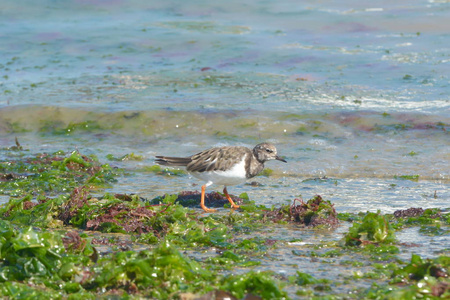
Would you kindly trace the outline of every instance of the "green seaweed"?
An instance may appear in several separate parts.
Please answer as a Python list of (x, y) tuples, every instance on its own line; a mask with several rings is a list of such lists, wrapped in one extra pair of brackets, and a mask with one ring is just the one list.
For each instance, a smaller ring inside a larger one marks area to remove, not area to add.
[[(404, 299), (418, 298), (433, 299), (449, 297), (449, 257), (444, 255), (434, 259), (423, 259), (414, 254), (409, 262), (400, 260), (399, 251), (411, 246), (396, 242), (395, 230), (415, 226), (423, 235), (440, 235), (449, 233), (450, 217), (448, 210), (411, 208), (390, 214), (374, 213), (336, 213), (331, 202), (316, 196), (306, 202), (297, 199), (291, 204), (269, 208), (251, 201), (245, 193), (238, 196), (245, 204), (238, 210), (220, 209), (217, 213), (203, 214), (198, 207), (199, 192), (187, 192), (157, 197), (152, 202), (135, 195), (99, 193), (99, 189), (113, 183), (120, 172), (100, 163), (95, 156), (85, 156), (77, 152), (67, 153), (60, 151), (50, 154), (30, 154), (19, 145), (13, 149), (3, 149), (12, 159), (1, 163), (5, 182), (23, 184), (25, 179), (30, 180), (18, 197), (12, 197), (0, 207), (0, 297), (15, 299), (44, 298), (64, 299), (133, 298), (172, 299), (222, 296), (242, 298), (252, 295), (264, 299), (288, 299), (288, 292), (305, 297), (326, 299), (331, 298)], [(338, 220), (352, 223), (342, 241), (290, 244), (285, 241), (302, 241), (304, 232), (328, 232), (336, 226)], [(276, 274), (266, 270), (266, 261), (276, 261), (291, 266), (283, 260), (290, 255), (298, 257), (300, 271), (293, 275)], [(350, 275), (324, 277), (320, 263), (323, 267), (352, 268)], [(335, 288), (359, 282), (350, 294), (342, 294)], [(276, 228), (298, 233), (298, 237), (274, 235)], [(181, 194), (196, 205), (194, 210), (179, 199)], [(65, 188), (50, 189), (41, 183), (53, 179), (49, 184)], [(302, 259), (318, 267), (305, 270)], [(211, 197), (226, 201), (220, 193), (209, 193)], [(331, 220), (333, 225), (320, 226), (324, 220)], [(296, 247), (290, 251), (285, 251), (284, 247)], [(43, 178), (29, 174), (44, 174)], [(363, 287), (372, 282), (371, 288)]]
[[(167, 298), (170, 294), (200, 289), (208, 291), (206, 283), (212, 279), (212, 273), (202, 268), (200, 264), (184, 256), (166, 241), (151, 251), (143, 251), (138, 253), (133, 251), (121, 252), (106, 256), (94, 262), (86, 251), (77, 254), (72, 254), (65, 247), (60, 233), (44, 232), (38, 232), (29, 227), (19, 231), (14, 229), (8, 222), (0, 220), (0, 282), (22, 281), (27, 280), (29, 285), (37, 287), (42, 284), (48, 289), (68, 293), (75, 293), (81, 290), (89, 290), (94, 291), (99, 288), (122, 288), (126, 290), (137, 289), (147, 289), (146, 295), (160, 299)], [(10, 284), (3, 287), (0, 291), (5, 297), (14, 295), (14, 286)], [(195, 281), (201, 285), (191, 285), (187, 283)], [(84, 267), (91, 266), (90, 272)], [(170, 285), (163, 284), (170, 281)], [(204, 280), (197, 281), (200, 278)]]
[(98, 261), (102, 265), (101, 272), (98, 273), (92, 283), (95, 286), (110, 288), (122, 288), (126, 290), (145, 290), (143, 292), (146, 296), (159, 299), (173, 298), (173, 294), (178, 294), (184, 292), (192, 292), (207, 291), (211, 290), (211, 286), (207, 286), (213, 279), (213, 273), (203, 268), (199, 263), (184, 256), (166, 240), (160, 243), (159, 246), (151, 250), (142, 251), (137, 253), (133, 251), (120, 252)]
[(182, 176), (187, 174), (187, 172), (183, 170), (179, 169), (169, 168), (162, 168), (162, 167), (158, 165), (154, 165), (152, 166), (147, 166), (143, 168), (143, 171), (147, 172), (151, 172), (157, 175), (170, 176)]
[(89, 121), (85, 121), (77, 123), (70, 123), (66, 125), (61, 122), (57, 121), (47, 122), (49, 121), (44, 121), (39, 131), (45, 133), (50, 133), (56, 135), (71, 135), (78, 132), (92, 132), (97, 131), (102, 129), (102, 128), (98, 121), (87, 120)]
[[(391, 223), (393, 228), (397, 230), (407, 227), (416, 226), (420, 226), (420, 232), (424, 234), (431, 235), (442, 235), (450, 231), (445, 227), (446, 221), (450, 213), (442, 214), (440, 209), (435, 208), (433, 209), (409, 208), (410, 209), (396, 211), (393, 216), (395, 219)], [(387, 217), (393, 217), (388, 215)]]
[(371, 244), (371, 243), (386, 244), (395, 243), (395, 236), (394, 231), (387, 220), (380, 212), (376, 213), (368, 212), (360, 222), (354, 222), (348, 233), (344, 237), (346, 247), (347, 246), (357, 246)]
[(126, 154), (120, 157), (115, 157), (114, 155), (110, 154), (106, 155), (106, 158), (110, 161), (141, 161), (145, 158), (141, 155), (137, 155), (133, 153), (129, 153), (131, 154)]
[(416, 181), (416, 182), (418, 181), (420, 176), (418, 175), (396, 175), (395, 174), (394, 179), (400, 179), (405, 180)]
[(284, 284), (274, 278), (274, 274), (271, 272), (257, 272), (251, 271), (242, 275), (231, 275), (227, 276), (222, 280), (220, 289), (231, 292), (236, 298), (240, 299), (248, 294), (252, 294), (260, 296), (264, 299), (282, 299), (287, 297), (287, 293), (282, 290)]
[(405, 155), (411, 156), (415, 156), (419, 154), (418, 153), (414, 151), (410, 151), (410, 152)]
[(413, 125), (409, 124), (400, 123), (398, 124), (382, 124), (384, 125), (376, 124), (374, 125), (372, 130), (375, 132), (380, 133), (389, 133), (391, 132), (396, 133), (396, 132), (408, 130), (413, 128)]
[(48, 287), (55, 287), (55, 283), (65, 281), (70, 281), (79, 273), (84, 272), (82, 266), (90, 265), (91, 261), (88, 255), (73, 255), (66, 251), (60, 234), (51, 232), (40, 232), (36, 231), (30, 227), (26, 227), (20, 231), (13, 228), (9, 222), (0, 220), (0, 282), (31, 280), (35, 284), (43, 284)]
[[(282, 283), (275, 280), (272, 273), (264, 272), (251, 272), (241, 275), (226, 276), (222, 277), (204, 268), (200, 263), (185, 256), (170, 242), (171, 238), (163, 239), (155, 248), (139, 252), (131, 251), (113, 253), (97, 259), (96, 252), (90, 243), (78, 238), (77, 234), (69, 234), (63, 244), (63, 236), (56, 232), (38, 232), (29, 227), (16, 231), (9, 222), (0, 220), (0, 281), (9, 283), (0, 289), (1, 296), (12, 296), (18, 292), (29, 295), (40, 295), (38, 286), (42, 285), (52, 293), (57, 291), (68, 294), (94, 292), (99, 289), (120, 290), (124, 293), (138, 293), (144, 296), (159, 299), (167, 299), (186, 292), (203, 294), (214, 289), (230, 291), (231, 293), (240, 297), (249, 293), (259, 295), (265, 299), (287, 295), (282, 289)], [(256, 263), (248, 262), (244, 256), (225, 251), (221, 260), (214, 261), (223, 264), (231, 261), (236, 262), (241, 266), (252, 266)], [(18, 282), (26, 280), (33, 289), (10, 282)]]
[(42, 196), (38, 197), (38, 202), (32, 202), (32, 195), (27, 195), (22, 198), (12, 198), (5, 204), (0, 207), (0, 217), (5, 220), (11, 221), (17, 224), (20, 224), (28, 226), (37, 226), (47, 228), (57, 228), (63, 226), (63, 222), (57, 218), (60, 212), (60, 208), (66, 199), (67, 196), (60, 196), (52, 198), (47, 198)]
[(259, 175), (259, 176), (263, 176), (268, 177), (272, 175), (273, 174), (273, 170), (268, 168), (265, 168)]
[(18, 160), (14, 160), (0, 161), (0, 171), (5, 174), (9, 174), (5, 181), (0, 181), (0, 194), (10, 195), (16, 197), (20, 197), (30, 193), (37, 195), (43, 194), (48, 195), (55, 195), (66, 192), (77, 186), (85, 184), (94, 189), (108, 187), (115, 181), (120, 171), (112, 169), (108, 164), (100, 164), (95, 156), (85, 156), (74, 150), (71, 154), (66, 154), (61, 152), (37, 154), (26, 158), (22, 157)]
[(330, 283), (330, 280), (326, 279), (317, 279), (313, 276), (307, 273), (297, 271), (295, 276), (291, 276), (289, 279), (290, 282), (295, 284), (298, 285), (310, 285), (315, 284)]
[(395, 290), (391, 293), (390, 297), (395, 298), (402, 298), (407, 299), (412, 296), (412, 297), (434, 299), (445, 299), (450, 297), (450, 282), (449, 278), (450, 270), (450, 257), (446, 256), (441, 256), (434, 259), (423, 259), (419, 256), (413, 253), (410, 263), (403, 267), (393, 271), (392, 276), (391, 284), (399, 284), (403, 285), (408, 284), (406, 288)]
[(256, 266), (262, 264), (258, 261), (254, 260), (249, 260), (248, 256), (244, 254), (240, 254), (236, 253), (231, 250), (224, 250), (219, 256), (211, 257), (205, 260), (205, 262), (211, 264), (210, 269), (224, 270), (225, 269), (230, 270), (237, 267), (237, 266), (241, 267), (245, 267)]

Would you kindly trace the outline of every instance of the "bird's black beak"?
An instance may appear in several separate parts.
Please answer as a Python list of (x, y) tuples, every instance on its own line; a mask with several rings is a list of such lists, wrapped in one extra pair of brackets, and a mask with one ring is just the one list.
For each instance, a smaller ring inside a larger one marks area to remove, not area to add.
[(275, 159), (286, 163), (288, 162), (282, 158), (278, 156), (276, 156)]

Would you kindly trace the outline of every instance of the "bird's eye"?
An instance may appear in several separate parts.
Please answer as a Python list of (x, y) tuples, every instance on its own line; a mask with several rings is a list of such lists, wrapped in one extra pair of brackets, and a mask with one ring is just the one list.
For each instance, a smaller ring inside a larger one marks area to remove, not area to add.
[(268, 153), (272, 153), (273, 151), (269, 149), (266, 149), (267, 154)]

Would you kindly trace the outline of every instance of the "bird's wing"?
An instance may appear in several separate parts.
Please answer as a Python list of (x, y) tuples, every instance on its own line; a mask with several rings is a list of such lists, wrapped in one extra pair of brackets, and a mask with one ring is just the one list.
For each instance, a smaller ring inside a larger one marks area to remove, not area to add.
[[(251, 151), (247, 148), (243, 147), (219, 147), (206, 150), (191, 156), (191, 162), (187, 166), (187, 171), (194, 172), (216, 171), (219, 170), (224, 171), (230, 169), (236, 162), (240, 162), (244, 157), (249, 154), (251, 155)], [(243, 151), (239, 148), (246, 149)]]

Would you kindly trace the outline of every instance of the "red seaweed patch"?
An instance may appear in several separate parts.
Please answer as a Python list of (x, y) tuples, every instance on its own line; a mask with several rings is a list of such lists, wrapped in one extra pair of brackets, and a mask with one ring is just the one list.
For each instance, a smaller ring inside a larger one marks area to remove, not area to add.
[(100, 230), (112, 224), (122, 228), (125, 232), (129, 232), (146, 233), (154, 230), (150, 225), (145, 223), (144, 220), (152, 218), (156, 213), (144, 207), (131, 208), (123, 204), (118, 204), (109, 207), (104, 214), (87, 221), (86, 225), (86, 229), (91, 230)]
[(276, 222), (283, 221), (291, 222), (313, 227), (319, 226), (334, 227), (338, 225), (339, 221), (337, 217), (337, 213), (333, 205), (330, 201), (325, 200), (319, 195), (317, 195), (306, 202), (301, 199), (294, 199), (293, 204), (289, 206), (282, 206), (278, 209), (266, 213), (265, 217)]
[[(76, 225), (84, 229), (106, 232), (125, 232), (129, 233), (134, 232), (141, 234), (144, 233), (159, 231), (152, 227), (151, 219), (157, 214), (154, 210), (144, 206), (138, 196), (125, 195), (121, 194), (119, 199), (112, 195), (107, 195), (102, 199), (93, 198), (86, 187), (80, 187), (75, 189), (67, 200), (62, 206), (58, 219), (62, 221), (66, 224)], [(126, 199), (126, 201), (121, 200)]]

